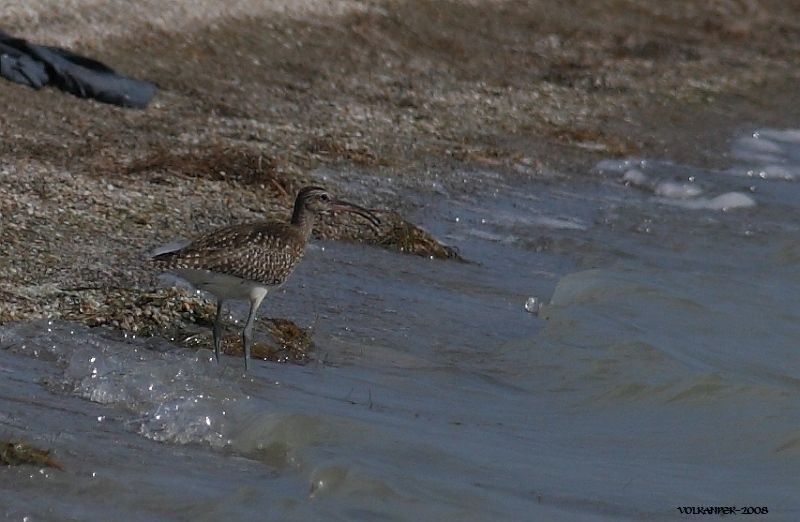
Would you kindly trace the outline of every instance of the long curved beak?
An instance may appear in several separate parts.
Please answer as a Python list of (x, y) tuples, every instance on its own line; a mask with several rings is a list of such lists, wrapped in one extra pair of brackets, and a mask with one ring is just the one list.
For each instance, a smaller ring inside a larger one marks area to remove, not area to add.
[(358, 214), (370, 222), (373, 226), (378, 227), (381, 223), (379, 219), (369, 210), (354, 204), (341, 200), (333, 199), (331, 209), (334, 211), (348, 212)]

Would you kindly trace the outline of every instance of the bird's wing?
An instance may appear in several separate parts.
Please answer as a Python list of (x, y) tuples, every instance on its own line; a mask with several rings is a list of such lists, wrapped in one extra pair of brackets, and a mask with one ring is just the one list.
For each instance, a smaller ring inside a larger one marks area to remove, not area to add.
[(282, 224), (266, 223), (259, 223), (248, 225), (235, 225), (218, 229), (197, 239), (182, 249), (157, 256), (153, 260), (164, 269), (194, 269), (207, 270), (274, 285), (282, 283), (292, 271), (303, 254), (302, 244), (293, 240), (293, 236), (287, 233)]

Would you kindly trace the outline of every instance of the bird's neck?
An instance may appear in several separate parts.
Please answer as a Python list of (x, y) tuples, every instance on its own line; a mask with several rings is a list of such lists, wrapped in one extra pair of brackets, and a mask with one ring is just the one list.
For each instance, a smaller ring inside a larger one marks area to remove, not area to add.
[(310, 235), (312, 229), (316, 219), (315, 213), (308, 211), (299, 200), (295, 204), (291, 220), (291, 224), (299, 228), (306, 236)]

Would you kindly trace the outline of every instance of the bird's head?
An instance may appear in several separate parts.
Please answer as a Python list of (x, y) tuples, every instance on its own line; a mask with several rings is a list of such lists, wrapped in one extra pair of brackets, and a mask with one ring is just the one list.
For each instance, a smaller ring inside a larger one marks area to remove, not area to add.
[(314, 186), (309, 186), (301, 189), (296, 198), (292, 222), (296, 224), (303, 222), (308, 215), (315, 216), (326, 213), (336, 212), (338, 211), (355, 213), (367, 219), (372, 225), (376, 226), (380, 225), (380, 220), (370, 211), (357, 205), (335, 198), (326, 190), (320, 187)]

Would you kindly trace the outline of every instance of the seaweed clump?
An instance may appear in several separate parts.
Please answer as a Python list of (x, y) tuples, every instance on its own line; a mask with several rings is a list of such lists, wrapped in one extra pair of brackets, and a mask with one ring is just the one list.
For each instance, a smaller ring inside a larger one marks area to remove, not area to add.
[(318, 136), (311, 139), (305, 144), (307, 153), (314, 158), (322, 160), (351, 162), (356, 165), (365, 166), (388, 166), (389, 162), (385, 159), (378, 157), (367, 145), (357, 145), (329, 136)]
[[(287, 319), (277, 318), (260, 318), (257, 323), (265, 323), (266, 328), (277, 344), (273, 345), (256, 340), (253, 344), (251, 351), (252, 358), (274, 362), (298, 364), (305, 364), (311, 360), (310, 353), (312, 346), (312, 336), (309, 330), (302, 329), (293, 322)], [(243, 353), (241, 338), (238, 334), (223, 338), (222, 348), (223, 352), (228, 355), (241, 357)]]
[(464, 260), (456, 248), (444, 244), (431, 234), (423, 229), (405, 219), (398, 212), (373, 210), (372, 212), (380, 219), (380, 226), (372, 227), (364, 224), (362, 218), (344, 214), (333, 217), (325, 216), (319, 221), (314, 231), (317, 238), (324, 239), (343, 240), (377, 245), (387, 249), (413, 255), (442, 259)]
[(173, 288), (162, 290), (146, 291), (120, 288), (108, 289), (100, 288), (85, 292), (77, 292), (69, 298), (63, 318), (71, 320), (77, 320), (91, 327), (110, 326), (128, 332), (149, 336), (184, 330), (187, 323), (210, 325), (216, 308), (211, 303), (197, 296), (191, 296), (184, 290)]
[(289, 197), (296, 188), (289, 180), (279, 175), (278, 161), (260, 152), (244, 147), (212, 143), (182, 153), (166, 147), (156, 147), (147, 155), (131, 162), (124, 170), (127, 175), (148, 172), (158, 172), (173, 175), (180, 175), (195, 178), (203, 178), (216, 181), (233, 180), (247, 184), (261, 184), (283, 197)]
[(27, 465), (45, 466), (63, 470), (61, 464), (53, 458), (48, 450), (44, 450), (22, 442), (4, 441), (0, 441), (0, 463), (9, 466)]
[[(158, 336), (172, 340), (178, 340), (184, 346), (190, 348), (213, 348), (210, 329), (217, 309), (213, 303), (182, 289), (174, 288), (144, 291), (132, 289), (113, 288), (109, 289), (88, 289), (83, 292), (75, 292), (68, 298), (67, 311), (62, 315), (65, 319), (79, 321), (91, 327), (106, 326), (144, 336)], [(311, 333), (287, 319), (274, 318), (260, 320), (274, 340), (274, 344), (255, 342), (251, 353), (254, 358), (277, 362), (304, 364), (310, 360), (311, 343)], [(243, 355), (239, 333), (223, 338), (223, 352), (230, 355)], [(202, 331), (197, 327), (210, 327)]]
[(389, 222), (387, 227), (378, 239), (378, 244), (384, 247), (415, 255), (426, 256), (441, 259), (450, 259), (463, 260), (455, 248), (442, 243), (431, 234), (394, 213), (390, 213), (394, 219)]

